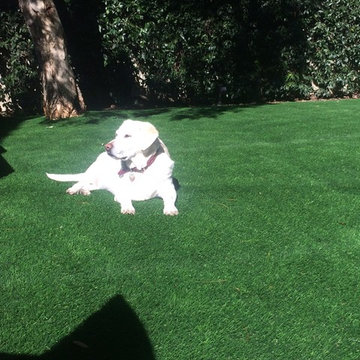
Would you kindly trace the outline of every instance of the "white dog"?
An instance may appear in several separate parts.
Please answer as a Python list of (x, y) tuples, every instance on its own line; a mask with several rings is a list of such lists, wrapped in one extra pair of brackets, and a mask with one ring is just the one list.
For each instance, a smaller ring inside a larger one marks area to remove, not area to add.
[(163, 214), (168, 215), (177, 215), (178, 211), (175, 204), (177, 194), (173, 183), (172, 172), (174, 164), (164, 143), (158, 137), (158, 132), (154, 126), (147, 122), (125, 120), (116, 132), (116, 138), (105, 145), (106, 151), (100, 154), (95, 161), (84, 173), (76, 174), (46, 174), (49, 178), (58, 181), (77, 181), (74, 185), (66, 190), (68, 194), (80, 193), (88, 196), (92, 190), (103, 189), (110, 191), (114, 196), (114, 200), (120, 203), (122, 214), (134, 214), (135, 210), (131, 201), (141, 201), (156, 197), (162, 198), (164, 203)]

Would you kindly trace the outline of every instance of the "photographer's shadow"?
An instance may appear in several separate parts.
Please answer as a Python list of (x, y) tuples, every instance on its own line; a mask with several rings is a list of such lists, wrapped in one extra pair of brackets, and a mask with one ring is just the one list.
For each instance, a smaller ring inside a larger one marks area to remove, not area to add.
[(14, 170), (2, 156), (1, 154), (6, 152), (6, 148), (5, 150), (0, 144), (0, 178), (4, 177), (14, 172)]
[(116, 360), (155, 360), (152, 346), (145, 330), (142, 324), (135, 313), (127, 303), (121, 296), (116, 296), (109, 301), (101, 310), (95, 313), (86, 320), (73, 332), (64, 338), (45, 353), (39, 356), (23, 354), (16, 355), (0, 353), (0, 359), (5, 360)]

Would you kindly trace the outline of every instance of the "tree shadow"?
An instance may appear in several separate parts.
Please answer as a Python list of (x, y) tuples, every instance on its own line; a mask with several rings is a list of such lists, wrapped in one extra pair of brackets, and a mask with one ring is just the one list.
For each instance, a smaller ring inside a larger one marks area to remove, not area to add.
[(138, 318), (136, 314), (124, 299), (119, 295), (114, 297), (99, 311), (95, 313), (82, 323), (78, 328), (55, 345), (48, 351), (41, 355), (37, 356), (25, 354), (10, 354), (0, 353), (0, 359), (5, 360), (116, 360), (121, 359), (126, 360), (155, 360), (153, 349), (143, 325)]
[(198, 120), (203, 118), (214, 119), (218, 118), (220, 116), (229, 112), (236, 113), (240, 112), (246, 108), (264, 105), (264, 103), (257, 103), (259, 104), (236, 105), (225, 105), (202, 107), (196, 107), (182, 108), (170, 115), (170, 121), (194, 120)]
[[(128, 106), (111, 109), (107, 109), (100, 111), (88, 111), (79, 117), (75, 117), (66, 119), (60, 119), (56, 121), (56, 126), (80, 126), (89, 124), (98, 125), (110, 118), (119, 118), (119, 125), (123, 120), (130, 119), (138, 119), (146, 121), (153, 116), (162, 115), (167, 116), (168, 121), (197, 120), (205, 118), (213, 120), (227, 113), (238, 113), (247, 108), (256, 107), (271, 103), (260, 102), (258, 103), (235, 105), (194, 106), (190, 107), (177, 106), (141, 108)], [(45, 119), (39, 124), (47, 126), (51, 126), (55, 124), (52, 120)]]
[[(237, 113), (246, 108), (263, 105), (263, 103), (258, 104), (236, 105), (203, 106), (185, 107), (181, 106), (177, 107), (176, 106), (168, 107), (152, 107), (144, 109), (140, 109), (133, 107), (120, 108), (116, 110), (108, 110), (90, 113), (87, 113), (87, 124), (98, 124), (103, 120), (105, 120), (110, 117), (119, 117), (119, 119), (124, 120), (128, 118), (134, 119), (141, 118), (146, 118), (154, 116), (168, 114), (168, 121), (194, 120), (198, 120), (203, 118), (214, 119), (228, 112)], [(71, 120), (67, 120), (65, 124), (71, 124)], [(76, 119), (72, 121), (76, 124)]]
[(63, 119), (59, 119), (55, 122), (49, 119), (45, 119), (39, 123), (40, 125), (47, 126), (52, 126), (56, 124), (56, 126), (80, 126), (84, 125), (89, 124), (97, 125), (110, 118), (117, 117), (121, 120), (124, 120), (132, 117), (126, 111), (118, 110), (104, 110), (102, 111), (89, 111), (85, 113), (78, 117), (75, 117)]
[(217, 107), (213, 106), (215, 107), (200, 107), (202, 108), (194, 107), (185, 109), (181, 109), (180, 111), (173, 114), (170, 119), (171, 121), (194, 120), (198, 120), (205, 117), (208, 118), (212, 118), (212, 119), (216, 118), (220, 115), (229, 110), (228, 107), (226, 110), (222, 108)]
[(170, 106), (166, 107), (152, 107), (144, 109), (136, 109), (132, 111), (133, 116), (138, 117), (150, 117), (152, 116), (164, 114), (169, 112), (174, 108)]
[(169, 121), (196, 120), (204, 118), (215, 119), (220, 116), (229, 112), (238, 113), (242, 111), (246, 108), (258, 107), (267, 104), (271, 104), (264, 102), (255, 103), (232, 105), (224, 105), (202, 106), (191, 106), (185, 107), (180, 105), (178, 106), (160, 107), (158, 108), (156, 107), (144, 109), (134, 110), (130, 113), (134, 117), (149, 117), (159, 115), (168, 114)]

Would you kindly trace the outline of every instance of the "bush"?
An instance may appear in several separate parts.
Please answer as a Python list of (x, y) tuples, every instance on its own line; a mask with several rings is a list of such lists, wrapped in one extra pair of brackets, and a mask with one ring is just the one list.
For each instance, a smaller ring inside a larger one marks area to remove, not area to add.
[(360, 79), (359, 75), (360, 67), (360, 8), (357, 0), (327, 0), (308, 12), (306, 20), (308, 32), (308, 43), (307, 56), (308, 64), (307, 71), (315, 86), (315, 94), (320, 97), (336, 97), (357, 95), (359, 91)]
[[(159, 101), (188, 103), (245, 102), (351, 96), (359, 94), (360, 76), (360, 8), (355, 0), (236, 0), (186, 0), (179, 2), (168, 0), (103, 0), (101, 6), (95, 1), (85, 4), (90, 7), (96, 4), (91, 13), (94, 21), (91, 25), (91, 41), (84, 56), (73, 51), (74, 62), (80, 69), (79, 55), (87, 65), (91, 50), (102, 48), (105, 72), (94, 70), (95, 62), (92, 56), (91, 65), (85, 72), (80, 72), (83, 85), (94, 71), (108, 87), (113, 101), (120, 104), (135, 98), (146, 98), (151, 101)], [(0, 80), (3, 85), (0, 89), (0, 101), (4, 101), (5, 94), (9, 94), (13, 101), (7, 105), (14, 109), (18, 109), (39, 104), (40, 94), (32, 44), (21, 15), (15, 11), (0, 12)], [(72, 4), (79, 6), (79, 2), (67, 0), (65, 10), (71, 15)], [(101, 37), (97, 37), (96, 15)], [(80, 9), (77, 14), (82, 21)], [(97, 63), (102, 65), (100, 56)], [(69, 37), (76, 35), (68, 33)]]
[(40, 100), (40, 96), (37, 71), (34, 59), (33, 45), (30, 36), (19, 11), (10, 12), (0, 12), (0, 85), (0, 101), (7, 112), (12, 112), (21, 110), (32, 111), (39, 108)]
[(100, 23), (104, 41), (103, 43), (108, 65), (127, 57), (133, 65), (132, 69), (135, 79), (139, 71), (143, 76), (144, 84), (149, 95), (157, 99), (171, 99), (175, 101), (219, 101), (225, 89), (228, 101), (248, 101), (303, 96), (305, 91), (297, 84), (302, 80), (301, 73), (305, 65), (304, 50), (306, 37), (303, 35), (299, 2), (264, 1), (262, 5), (249, 0), (237, 1), (184, 1), (176, 4), (172, 1), (158, 0), (150, 3), (145, 0), (105, 0), (105, 11), (102, 15)]
[(302, 1), (298, 0), (238, 1), (185, 1), (176, 3), (166, 0), (157, 0), (150, 3), (145, 0), (105, 0), (105, 10), (100, 19), (107, 64), (112, 65), (122, 59), (132, 64), (132, 72), (135, 79), (140, 73), (148, 93), (151, 97), (185, 101), (217, 101), (220, 94), (219, 89), (227, 89), (228, 101), (244, 101), (307, 98), (314, 94), (319, 97), (353, 95), (359, 92), (360, 10), (355, 0)]

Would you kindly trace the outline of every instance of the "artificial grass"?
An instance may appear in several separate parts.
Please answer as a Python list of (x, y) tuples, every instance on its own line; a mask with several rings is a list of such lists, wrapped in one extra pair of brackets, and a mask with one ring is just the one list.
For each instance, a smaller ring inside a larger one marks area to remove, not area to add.
[[(360, 251), (359, 100), (301, 103), (287, 103), (249, 107), (171, 108), (132, 111), (91, 112), (80, 118), (49, 124), (39, 117), (20, 122), (2, 138), (3, 158), (15, 171), (0, 179), (0, 259), (1, 279), (0, 358), (97, 359), (355, 359), (360, 359), (359, 260)], [(124, 216), (110, 194), (102, 191), (95, 192), (89, 197), (65, 195), (67, 184), (53, 182), (45, 177), (45, 172), (77, 172), (86, 168), (96, 157), (122, 120), (128, 117), (152, 122), (158, 129), (176, 163), (174, 174), (181, 186), (178, 192), (179, 217), (163, 217), (161, 200), (135, 203), (136, 216)]]

